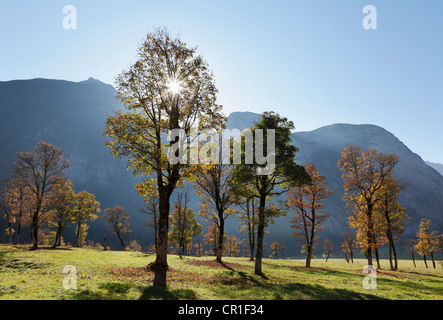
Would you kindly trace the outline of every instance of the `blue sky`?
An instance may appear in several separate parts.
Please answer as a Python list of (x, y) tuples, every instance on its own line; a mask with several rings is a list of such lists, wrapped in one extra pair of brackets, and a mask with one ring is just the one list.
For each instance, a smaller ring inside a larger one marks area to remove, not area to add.
[[(426, 160), (443, 163), (443, 19), (443, 1), (353, 0), (253, 1), (249, 0), (227, 1), (192, 0), (134, 1), (95, 1), (53, 0), (26, 1), (16, 0), (0, 2), (0, 81), (36, 78), (50, 78), (80, 81), (92, 77), (113, 85), (115, 76), (134, 62), (136, 49), (146, 34), (163, 25), (173, 34), (177, 34), (191, 46), (196, 46), (214, 71), (219, 91), (219, 103), (224, 104), (224, 112), (274, 110), (294, 121), (297, 131), (304, 131), (335, 123), (369, 123), (384, 127)], [(365, 30), (362, 25), (364, 5), (375, 5), (377, 12), (377, 30)], [(61, 11), (65, 5), (74, 5), (77, 10), (77, 30), (65, 30), (62, 24), (65, 14)]]

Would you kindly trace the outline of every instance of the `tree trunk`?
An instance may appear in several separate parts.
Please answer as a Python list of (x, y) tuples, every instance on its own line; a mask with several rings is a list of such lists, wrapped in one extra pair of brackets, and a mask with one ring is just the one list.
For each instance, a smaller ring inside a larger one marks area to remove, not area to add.
[(394, 268), (392, 256), (392, 247), (390, 239), (389, 242), (389, 258), (390, 268), (391, 270), (395, 270)]
[(378, 250), (378, 248), (375, 248), (375, 253), (377, 265), (378, 270), (379, 269), (381, 269), (379, 257)]
[(434, 257), (434, 255), (432, 251), (430, 254), (433, 266), (434, 270), (436, 267)]
[(306, 265), (304, 265), (308, 268), (310, 268), (311, 264), (312, 254), (312, 248), (309, 246), (307, 250)]
[(36, 210), (33, 215), (30, 227), (31, 231), (31, 237), (32, 245), (31, 250), (37, 250), (38, 248), (38, 216), (39, 210)]
[(15, 244), (16, 246), (19, 242), (21, 230), (21, 215), (19, 218), (17, 229), (16, 237), (14, 245)]
[(54, 249), (61, 244), (61, 235), (62, 227), (59, 223), (57, 228), (55, 237), (53, 246), (52, 246)]
[(411, 250), (412, 261), (413, 259), (414, 268), (416, 268), (415, 257), (413, 250), (412, 252)]
[(117, 235), (121, 244), (123, 251), (126, 251), (126, 247), (125, 247), (123, 239), (120, 233), (117, 233)]
[(263, 275), (262, 270), (263, 245), (264, 234), (265, 220), (265, 207), (266, 201), (265, 197), (261, 197), (260, 199), (259, 212), (258, 220), (257, 233), (257, 244), (256, 251), (255, 268), (254, 273), (257, 275)]
[(428, 268), (427, 262), (426, 259), (426, 255), (423, 255), (423, 257), (426, 268)]
[(107, 251), (107, 237), (106, 230), (104, 230), (104, 251)]
[(217, 252), (216, 261), (220, 263), (222, 262), (223, 247), (224, 237), (224, 223), (223, 214), (222, 212), (221, 216), (219, 212), (219, 231), (217, 248)]
[(80, 247), (80, 245), (79, 241), (80, 237), (81, 224), (82, 223), (78, 222), (76, 236), (76, 247)]
[(166, 287), (166, 275), (168, 266), (167, 259), (168, 239), (169, 217), (170, 205), (169, 200), (170, 194), (166, 193), (159, 196), (159, 208), (158, 231), (158, 240), (156, 252), (156, 259), (153, 266), (153, 270), (155, 274), (154, 279), (154, 286)]

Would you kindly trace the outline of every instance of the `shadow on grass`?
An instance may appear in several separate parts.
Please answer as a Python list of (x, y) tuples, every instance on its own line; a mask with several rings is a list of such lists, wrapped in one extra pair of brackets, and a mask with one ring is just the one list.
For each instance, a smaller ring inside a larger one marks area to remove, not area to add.
[(151, 300), (155, 299), (166, 300), (177, 300), (181, 299), (186, 300), (193, 300), (197, 299), (197, 295), (193, 290), (187, 289), (170, 289), (162, 287), (156, 286), (149, 286), (144, 289), (141, 296), (140, 296), (139, 300)]
[(75, 300), (125, 300), (129, 299), (127, 295), (131, 289), (141, 293), (139, 300), (175, 300), (184, 299), (188, 300), (197, 299), (195, 292), (189, 289), (172, 289), (153, 286), (143, 286), (117, 282), (106, 282), (99, 285), (99, 291), (93, 291), (89, 289), (81, 290), (71, 294), (69, 298)]

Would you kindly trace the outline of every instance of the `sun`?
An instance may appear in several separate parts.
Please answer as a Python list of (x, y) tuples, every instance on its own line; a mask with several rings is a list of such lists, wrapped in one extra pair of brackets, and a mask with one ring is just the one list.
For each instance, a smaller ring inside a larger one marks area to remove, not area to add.
[(177, 80), (178, 79), (170, 79), (166, 85), (168, 88), (168, 92), (170, 92), (175, 95), (180, 93), (183, 89), (182, 85), (182, 82)]

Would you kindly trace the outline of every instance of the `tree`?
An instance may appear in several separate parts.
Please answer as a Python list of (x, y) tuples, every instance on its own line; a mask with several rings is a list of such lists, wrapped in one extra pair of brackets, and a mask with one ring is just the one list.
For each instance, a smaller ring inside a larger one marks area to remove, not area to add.
[[(265, 233), (266, 219), (266, 203), (271, 197), (282, 194), (288, 191), (290, 187), (302, 184), (310, 180), (309, 176), (306, 172), (303, 167), (295, 163), (295, 155), (298, 150), (295, 146), (291, 145), (291, 132), (294, 128), (293, 122), (273, 112), (266, 112), (262, 114), (261, 120), (253, 125), (251, 129), (253, 135), (255, 139), (255, 144), (250, 143), (249, 148), (255, 156), (251, 164), (246, 163), (246, 157), (245, 148), (246, 144), (245, 137), (241, 137), (242, 150), (243, 154), (242, 157), (243, 163), (235, 165), (232, 182), (235, 189), (239, 190), (249, 185), (255, 194), (253, 196), (259, 200), (257, 231), (257, 239), (254, 274), (262, 275), (263, 242)], [(274, 164), (263, 163), (259, 157), (265, 155), (274, 160)], [(262, 141), (272, 142), (263, 146)]]
[(15, 209), (16, 203), (16, 193), (14, 188), (10, 186), (9, 188), (5, 187), (1, 189), (0, 196), (0, 211), (3, 215), (5, 219), (7, 224), (7, 228), (5, 229), (6, 233), (9, 237), (9, 244), (12, 244), (13, 240), (13, 236), (16, 230), (12, 227), (16, 220), (15, 214), (16, 215)]
[(12, 175), (14, 180), (26, 187), (29, 192), (33, 206), (33, 211), (31, 214), (31, 221), (30, 225), (31, 229), (32, 250), (38, 249), (38, 233), (39, 227), (47, 210), (43, 210), (47, 195), (51, 190), (64, 181), (64, 170), (70, 166), (68, 161), (63, 158), (63, 150), (49, 143), (41, 141), (37, 145), (32, 152), (18, 152), (16, 155), (16, 160), (12, 168)]
[(158, 243), (156, 251), (156, 260), (151, 267), (155, 272), (154, 285), (166, 286), (166, 279), (170, 197), (179, 183), (184, 165), (182, 162), (173, 163), (169, 161), (167, 151), (179, 141), (178, 136), (168, 142), (165, 138), (174, 129), (182, 130), (183, 134), (189, 137), (192, 128), (200, 130), (222, 128), (227, 119), (220, 114), (221, 106), (216, 104), (217, 91), (212, 73), (208, 69), (208, 65), (202, 57), (196, 54), (196, 48), (190, 48), (178, 38), (173, 39), (166, 30), (160, 29), (147, 35), (145, 41), (139, 46), (137, 60), (128, 70), (121, 73), (116, 79), (117, 99), (126, 106), (127, 112), (120, 111), (107, 119), (105, 133), (111, 140), (106, 142), (115, 157), (128, 157), (127, 166), (136, 176), (147, 177), (143, 182), (135, 185), (139, 194), (149, 199), (155, 191), (159, 199)]
[(419, 227), (419, 231), (417, 234), (418, 241), (415, 247), (416, 251), (423, 257), (425, 264), (426, 268), (428, 268), (426, 257), (429, 254), (431, 258), (434, 268), (436, 268), (434, 258), (434, 254), (439, 245), (438, 240), (438, 235), (436, 231), (431, 231), (431, 220), (426, 218), (422, 218)]
[(240, 253), (240, 248), (241, 240), (236, 237), (233, 235), (227, 235), (226, 238), (225, 254), (230, 257), (237, 257)]
[(112, 227), (113, 231), (117, 236), (119, 240), (122, 247), (123, 251), (126, 251), (126, 247), (124, 243), (124, 236), (132, 232), (130, 228), (130, 222), (129, 224), (130, 217), (128, 213), (124, 207), (118, 205), (111, 208), (104, 209), (102, 216), (108, 225)]
[(353, 264), (353, 258), (356, 244), (355, 241), (355, 236), (350, 232), (345, 232), (344, 236), (344, 240), (342, 244), (341, 243), (342, 250), (345, 256), (346, 261), (349, 262), (349, 259)]
[(48, 211), (49, 220), (50, 226), (56, 227), (55, 237), (53, 245), (53, 249), (61, 245), (62, 236), (62, 231), (66, 229), (68, 225), (68, 223), (73, 221), (73, 216), (75, 208), (75, 194), (72, 187), (72, 183), (69, 179), (65, 179), (65, 181), (61, 184), (52, 189), (48, 196), (47, 201), (45, 205)]
[(230, 165), (219, 163), (211, 163), (207, 164), (199, 164), (194, 166), (192, 171), (191, 180), (196, 186), (196, 193), (201, 199), (200, 204), (199, 215), (205, 219), (214, 222), (219, 229), (218, 234), (216, 261), (221, 263), (222, 259), (225, 230), (225, 220), (231, 215), (235, 214), (237, 211), (231, 208), (236, 203), (237, 199), (230, 183), (232, 175), (232, 169)]
[(154, 248), (156, 251), (158, 244), (158, 218), (159, 212), (158, 201), (158, 197), (152, 197), (149, 201), (144, 203), (143, 207), (140, 210), (141, 212), (152, 216), (148, 221), (145, 221), (144, 225), (154, 230)]
[(73, 222), (77, 223), (76, 234), (76, 247), (81, 247), (83, 244), (87, 234), (88, 225), (87, 227), (86, 223), (87, 221), (92, 220), (96, 220), (100, 211), (100, 203), (95, 200), (94, 194), (89, 193), (85, 190), (75, 194), (75, 208), (73, 216)]
[(400, 184), (398, 180), (391, 176), (387, 176), (383, 186), (380, 191), (384, 198), (375, 206), (375, 211), (379, 213), (379, 217), (387, 239), (389, 244), (389, 258), (391, 270), (397, 270), (398, 266), (397, 253), (395, 247), (394, 239), (398, 239), (405, 230), (405, 220), (406, 222), (405, 208), (398, 203), (400, 192), (405, 186)]
[(281, 251), (281, 255), (283, 260), (285, 259), (284, 253), (286, 248), (286, 245), (284, 241), (282, 240), (279, 241), (279, 246)]
[(368, 261), (368, 265), (372, 265), (372, 254), (381, 242), (377, 242), (377, 234), (375, 218), (375, 208), (378, 203), (384, 199), (384, 194), (379, 191), (383, 186), (387, 177), (391, 176), (395, 166), (398, 162), (398, 156), (394, 154), (385, 155), (374, 150), (370, 149), (363, 151), (358, 146), (350, 145), (343, 150), (341, 157), (338, 161), (338, 166), (342, 172), (344, 192), (344, 199), (347, 203), (347, 207), (350, 208), (350, 221), (353, 227), (358, 229), (357, 236), (358, 244), (366, 254)]
[(192, 238), (202, 233), (202, 226), (197, 222), (195, 212), (190, 208), (188, 208), (189, 194), (188, 195), (189, 189), (185, 189), (183, 193), (179, 193), (173, 210), (170, 217), (171, 225), (169, 233), (170, 244), (178, 247), (180, 257), (181, 259), (185, 251), (186, 246), (192, 243)]
[(326, 260), (326, 262), (327, 262), (333, 251), (334, 247), (330, 239), (326, 238), (323, 241), (323, 256)]
[(254, 196), (253, 192), (251, 192), (250, 188), (246, 187), (243, 191), (239, 196), (236, 204), (242, 209), (237, 211), (237, 216), (240, 220), (242, 224), (239, 231), (247, 233), (248, 246), (249, 250), (250, 261), (254, 261), (255, 245), (256, 238), (257, 220), (256, 216), (257, 200)]
[(411, 255), (411, 257), (413, 261), (414, 266), (416, 269), (415, 256), (415, 251), (416, 241), (413, 239), (408, 239), (406, 243), (406, 247), (408, 251)]
[(280, 247), (279, 244), (279, 242), (275, 241), (273, 242), (272, 242), (271, 246), (270, 246), (273, 251), (272, 250), (272, 255), (276, 257), (277, 260), (278, 258), (278, 251)]
[(334, 193), (327, 188), (327, 183), (324, 176), (320, 174), (312, 163), (306, 163), (305, 168), (306, 172), (311, 176), (311, 183), (301, 186), (291, 188), (287, 195), (287, 200), (288, 206), (294, 210), (295, 214), (291, 220), (291, 226), (299, 231), (295, 232), (293, 236), (299, 238), (303, 244), (303, 251), (306, 255), (306, 267), (310, 267), (311, 258), (315, 248), (315, 241), (319, 238), (318, 233), (325, 228), (321, 225), (330, 215), (323, 212), (323, 206), (322, 201)]

